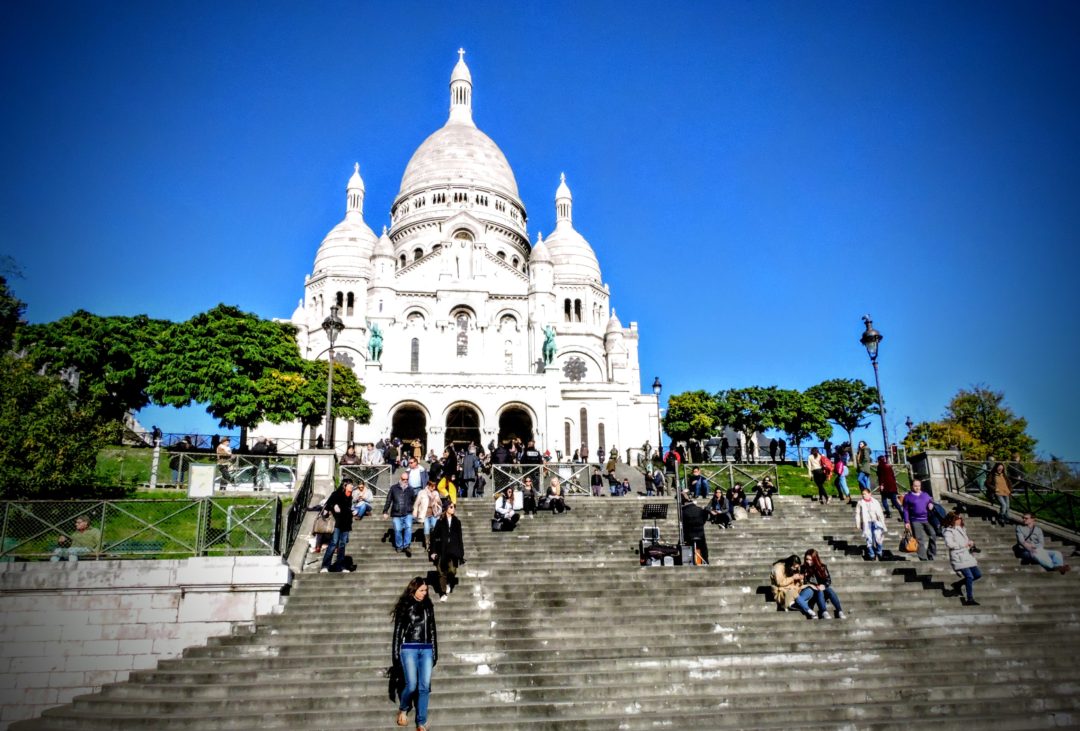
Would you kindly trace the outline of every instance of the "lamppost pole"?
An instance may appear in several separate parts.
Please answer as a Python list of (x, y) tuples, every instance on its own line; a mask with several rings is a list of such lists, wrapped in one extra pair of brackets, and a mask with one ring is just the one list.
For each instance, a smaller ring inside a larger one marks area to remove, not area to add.
[(330, 308), (330, 316), (323, 321), (322, 328), (329, 339), (328, 362), (328, 379), (325, 424), (324, 432), (325, 432), (324, 446), (328, 448), (333, 446), (331, 434), (333, 424), (332, 409), (333, 376), (334, 354), (334, 346), (337, 336), (344, 328), (344, 324), (338, 315), (339, 309), (336, 305)]
[(862, 319), (866, 328), (860, 339), (866, 349), (874, 370), (876, 390), (886, 459), (892, 462), (887, 428), (885, 410), (880, 383), (879, 370), (877, 361), (879, 344), (883, 339), (883, 335), (873, 327), (872, 321), (869, 315), (864, 315)]
[[(657, 448), (662, 462), (664, 458), (662, 434), (663, 436), (662, 420), (660, 408), (660, 397), (662, 390), (662, 385), (658, 376), (654, 380), (652, 388), (657, 400), (658, 432), (658, 443)], [(673, 490), (675, 501), (676, 515), (678, 532), (677, 533), (677, 542), (680, 547), (680, 553), (683, 540), (683, 534), (681, 514), (681, 497), (678, 487), (678, 481), (676, 478), (676, 486)]]

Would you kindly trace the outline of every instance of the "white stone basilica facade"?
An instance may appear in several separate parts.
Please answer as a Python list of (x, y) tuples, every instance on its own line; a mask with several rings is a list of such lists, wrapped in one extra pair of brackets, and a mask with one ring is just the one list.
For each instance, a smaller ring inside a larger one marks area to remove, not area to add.
[[(535, 437), (538, 446), (566, 458), (584, 444), (594, 458), (598, 447), (626, 449), (657, 440), (657, 403), (654, 394), (641, 394), (637, 323), (624, 327), (616, 315), (594, 250), (573, 224), (571, 191), (563, 178), (555, 193), (555, 230), (530, 245), (526, 213), (512, 169), (500, 149), (473, 121), (471, 75), (461, 53), (450, 80), (450, 118), (421, 144), (409, 161), (390, 212), (391, 227), (378, 236), (364, 221), (365, 186), (357, 167), (346, 186), (346, 216), (323, 239), (304, 285), (304, 298), (293, 315), (301, 350), (308, 358), (325, 358), (328, 340), (321, 326), (335, 304), (346, 327), (336, 341), (337, 354), (348, 354), (373, 410), (370, 425), (335, 423), (333, 438), (340, 452), (346, 441), (371, 442), (390, 437), (420, 440), (426, 453), (447, 443), (475, 441), (487, 447), (493, 440)], [(556, 350), (552, 364), (544, 366), (545, 327), (554, 329)], [(295, 437), (297, 427), (264, 425), (259, 433)], [(369, 340), (377, 329), (383, 341), (381, 354), (369, 352)]]

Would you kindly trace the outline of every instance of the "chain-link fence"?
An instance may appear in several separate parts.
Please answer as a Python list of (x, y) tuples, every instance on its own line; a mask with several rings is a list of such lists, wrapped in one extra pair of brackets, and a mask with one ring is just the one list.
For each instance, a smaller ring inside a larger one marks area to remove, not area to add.
[(203, 555), (274, 555), (279, 553), (282, 502), (276, 498), (216, 499), (59, 501), (11, 501), (0, 503), (0, 560), (83, 560), (105, 558), (173, 558)]

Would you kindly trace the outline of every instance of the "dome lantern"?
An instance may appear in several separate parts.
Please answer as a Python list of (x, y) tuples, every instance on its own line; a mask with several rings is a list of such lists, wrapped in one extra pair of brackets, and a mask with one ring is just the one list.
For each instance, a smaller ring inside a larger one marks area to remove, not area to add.
[(363, 213), (363, 203), (365, 192), (365, 185), (359, 173), (359, 165), (358, 162), (354, 164), (354, 171), (347, 184), (347, 214), (354, 214), (362, 217)]
[(457, 123), (475, 126), (472, 118), (471, 101), (472, 87), (471, 74), (463, 58), (465, 52), (463, 48), (458, 48), (459, 59), (453, 70), (450, 83), (450, 91), (451, 99), (449, 123)]
[(572, 224), (572, 195), (566, 183), (565, 173), (560, 173), (560, 183), (557, 189), (555, 197), (557, 220), (557, 225), (561, 225), (564, 221), (568, 224)]

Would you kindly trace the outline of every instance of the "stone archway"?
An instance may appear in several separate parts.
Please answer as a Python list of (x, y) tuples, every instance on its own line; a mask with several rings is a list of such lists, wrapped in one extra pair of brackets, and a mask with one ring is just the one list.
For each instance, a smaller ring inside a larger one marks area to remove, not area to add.
[(474, 406), (467, 404), (456, 404), (447, 411), (445, 430), (445, 444), (453, 444), (456, 448), (465, 449), (471, 442), (481, 446), (481, 421), (479, 413)]
[(423, 456), (426, 452), (427, 424), (427, 417), (423, 409), (414, 404), (404, 404), (393, 413), (392, 420), (391, 437), (400, 439), (403, 445), (418, 441), (420, 446), (419, 456)]
[(520, 439), (523, 444), (534, 438), (534, 428), (532, 416), (526, 409), (520, 406), (511, 405), (503, 409), (499, 416), (499, 435), (498, 439), (501, 444), (515, 438)]

